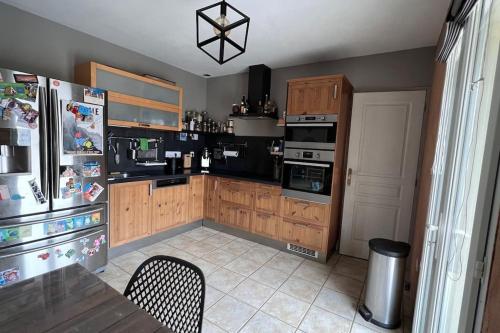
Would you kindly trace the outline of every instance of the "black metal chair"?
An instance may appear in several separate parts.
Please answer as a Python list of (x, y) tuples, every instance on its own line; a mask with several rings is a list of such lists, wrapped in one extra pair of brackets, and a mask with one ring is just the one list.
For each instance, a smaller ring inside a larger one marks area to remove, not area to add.
[(125, 290), (124, 295), (176, 333), (193, 332), (201, 332), (205, 295), (205, 280), (201, 269), (189, 262), (178, 258), (166, 256), (154, 256), (142, 263), (132, 276)]

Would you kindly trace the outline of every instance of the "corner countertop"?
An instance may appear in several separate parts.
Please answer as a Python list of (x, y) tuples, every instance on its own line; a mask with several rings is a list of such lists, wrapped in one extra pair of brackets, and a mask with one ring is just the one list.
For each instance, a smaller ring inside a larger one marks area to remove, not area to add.
[(251, 181), (270, 185), (281, 186), (281, 182), (273, 179), (273, 178), (255, 174), (243, 172), (236, 172), (216, 170), (212, 170), (208, 173), (202, 173), (201, 170), (191, 170), (187, 169), (182, 172), (174, 174), (167, 174), (163, 172), (128, 172), (129, 176), (126, 178), (115, 178), (111, 175), (108, 175), (108, 184), (112, 184), (128, 182), (150, 180), (156, 180), (169, 179), (199, 175), (203, 174), (220, 177), (247, 181)]

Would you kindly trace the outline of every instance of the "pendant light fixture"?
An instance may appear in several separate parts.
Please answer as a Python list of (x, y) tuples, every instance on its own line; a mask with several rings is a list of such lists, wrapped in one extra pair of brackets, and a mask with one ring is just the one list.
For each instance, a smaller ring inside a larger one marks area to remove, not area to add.
[(223, 1), (214, 4), (200, 9), (196, 11), (197, 39), (197, 46), (209, 56), (221, 65), (230, 60), (244, 53), (246, 48), (250, 18), (223, 0)]

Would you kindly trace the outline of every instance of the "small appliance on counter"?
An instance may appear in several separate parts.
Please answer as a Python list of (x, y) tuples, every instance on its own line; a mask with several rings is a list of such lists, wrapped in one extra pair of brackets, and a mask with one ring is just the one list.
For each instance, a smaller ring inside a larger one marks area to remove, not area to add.
[(211, 159), (209, 150), (206, 146), (205, 148), (204, 146), (201, 158), (201, 172), (204, 173), (209, 173), (209, 168), (211, 163)]
[(191, 169), (192, 165), (192, 155), (189, 153), (183, 155), (183, 168), (186, 169)]
[(165, 170), (167, 174), (173, 174), (182, 173), (183, 169), (182, 159), (181, 156), (181, 152), (179, 151), (165, 151), (165, 156), (167, 165)]

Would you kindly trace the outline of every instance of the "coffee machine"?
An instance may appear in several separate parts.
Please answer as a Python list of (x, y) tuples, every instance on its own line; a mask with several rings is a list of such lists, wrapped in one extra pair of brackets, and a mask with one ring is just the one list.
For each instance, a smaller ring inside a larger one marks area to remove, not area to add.
[(209, 173), (209, 168), (211, 163), (211, 159), (209, 149), (206, 147), (204, 147), (202, 151), (201, 158), (201, 172), (204, 173)]

